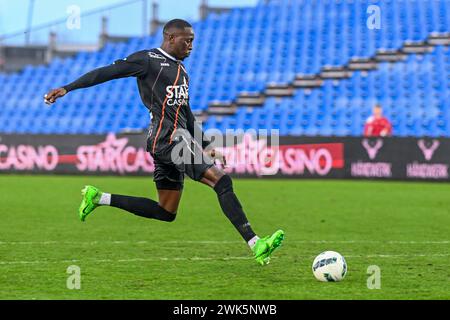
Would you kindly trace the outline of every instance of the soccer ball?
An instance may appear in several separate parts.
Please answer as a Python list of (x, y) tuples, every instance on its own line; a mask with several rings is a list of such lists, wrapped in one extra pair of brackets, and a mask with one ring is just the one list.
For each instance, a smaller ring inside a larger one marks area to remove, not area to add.
[(315, 258), (313, 262), (312, 269), (314, 275), (317, 280), (324, 282), (335, 282), (343, 280), (347, 272), (347, 265), (345, 260), (343, 256), (337, 252), (331, 251), (326, 251), (321, 253)]

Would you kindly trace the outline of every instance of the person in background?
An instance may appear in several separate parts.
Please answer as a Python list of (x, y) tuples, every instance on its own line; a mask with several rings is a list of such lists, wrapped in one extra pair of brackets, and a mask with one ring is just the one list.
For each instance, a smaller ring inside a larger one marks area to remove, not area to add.
[(381, 106), (377, 104), (373, 109), (373, 113), (367, 120), (365, 124), (364, 131), (364, 136), (369, 137), (384, 137), (392, 135), (392, 125), (387, 118), (383, 116), (383, 111)]

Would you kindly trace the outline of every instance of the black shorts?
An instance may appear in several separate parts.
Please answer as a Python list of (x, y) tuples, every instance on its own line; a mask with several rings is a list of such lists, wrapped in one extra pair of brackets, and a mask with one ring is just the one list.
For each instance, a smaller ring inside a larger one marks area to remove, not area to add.
[(203, 177), (206, 171), (214, 165), (214, 160), (204, 154), (200, 145), (192, 139), (181, 139), (178, 141), (174, 141), (172, 145), (162, 151), (158, 151), (151, 154), (154, 160), (155, 167), (154, 176), (154, 180), (158, 189), (169, 190), (182, 190), (184, 185), (184, 178), (185, 174), (195, 181), (200, 181)]

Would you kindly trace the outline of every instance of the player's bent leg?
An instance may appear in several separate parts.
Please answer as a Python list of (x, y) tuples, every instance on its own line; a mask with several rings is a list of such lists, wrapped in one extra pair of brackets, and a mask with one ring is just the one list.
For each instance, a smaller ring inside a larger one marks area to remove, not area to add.
[(127, 211), (141, 217), (163, 221), (167, 222), (171, 222), (175, 220), (176, 216), (176, 212), (170, 212), (166, 210), (166, 209), (159, 205), (159, 203), (151, 199), (138, 197), (129, 196), (113, 194), (111, 197), (111, 206)]
[(178, 207), (182, 192), (182, 185), (177, 185), (176, 188), (171, 186), (167, 187), (170, 190), (162, 190), (160, 185), (157, 183), (159, 198), (160, 196), (160, 203), (157, 202), (151, 199), (145, 198), (106, 193), (102, 192), (97, 188), (92, 186), (86, 186), (82, 191), (82, 202), (79, 209), (79, 213), (81, 221), (85, 221), (86, 217), (96, 208), (101, 205), (112, 206), (129, 212), (142, 217), (160, 220), (167, 222), (171, 222), (175, 220)]
[(211, 187), (212, 188), (214, 188), (217, 183), (222, 177), (226, 175), (222, 170), (215, 166), (211, 166), (213, 167), (207, 169), (203, 175), (201, 180), (199, 181)]
[(211, 167), (204, 174), (201, 182), (212, 187), (218, 195), (219, 202), (223, 211), (227, 217), (232, 223), (251, 248), (254, 254), (255, 259), (259, 264), (264, 265), (269, 264), (272, 253), (281, 245), (284, 238), (284, 232), (281, 230), (276, 231), (273, 235), (265, 237), (261, 239), (254, 233), (248, 221), (241, 205), (233, 189), (232, 179), (222, 171), (216, 167)]
[(177, 212), (181, 198), (182, 192), (181, 190), (162, 189), (158, 189), (158, 195), (159, 205), (167, 211), (176, 216)]
[(213, 189), (216, 193), (223, 212), (241, 235), (247, 243), (256, 236), (251, 227), (243, 210), (242, 206), (234, 192), (231, 178), (227, 175), (219, 174), (217, 168), (213, 167), (206, 171), (204, 178), (214, 183)]

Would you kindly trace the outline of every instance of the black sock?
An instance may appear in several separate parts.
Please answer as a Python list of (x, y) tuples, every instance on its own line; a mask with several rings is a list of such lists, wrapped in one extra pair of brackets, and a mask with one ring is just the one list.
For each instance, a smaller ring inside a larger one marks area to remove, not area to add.
[(134, 214), (142, 217), (155, 219), (168, 222), (174, 221), (176, 217), (176, 213), (170, 213), (160, 206), (157, 202), (150, 199), (138, 197), (127, 196), (112, 194), (110, 207), (111, 206), (125, 210)]
[(241, 205), (233, 190), (232, 182), (231, 178), (227, 174), (219, 180), (214, 188), (218, 196), (219, 202), (222, 209), (224, 213), (227, 217), (232, 223), (244, 239), (247, 242), (253, 238), (256, 235), (253, 231), (248, 221)]

